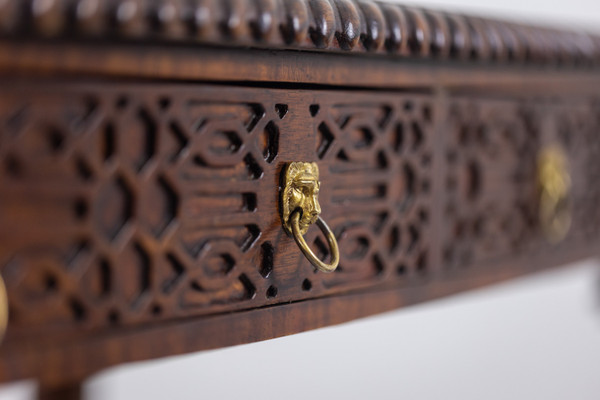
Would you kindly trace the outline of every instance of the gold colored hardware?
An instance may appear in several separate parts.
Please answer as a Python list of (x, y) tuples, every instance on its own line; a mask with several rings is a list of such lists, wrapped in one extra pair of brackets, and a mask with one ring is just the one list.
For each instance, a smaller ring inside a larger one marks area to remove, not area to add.
[(8, 301), (6, 288), (3, 280), (0, 275), (0, 341), (2, 340), (8, 324)]
[(552, 243), (556, 243), (562, 240), (567, 234), (571, 225), (571, 211), (569, 194), (571, 185), (571, 180), (568, 168), (568, 162), (566, 156), (560, 147), (553, 145), (542, 150), (538, 157), (537, 163), (538, 183), (540, 192), (539, 217), (541, 227), (547, 239)]
[[(316, 163), (292, 162), (287, 165), (284, 171), (284, 185), (281, 195), (282, 217), (283, 225), (286, 232), (292, 236), (306, 258), (319, 270), (323, 272), (332, 272), (337, 268), (339, 261), (339, 249), (335, 236), (320, 216), (321, 210), (318, 197), (320, 187), (318, 167)], [(303, 237), (310, 226), (316, 223), (326, 237), (330, 248), (331, 260), (329, 264), (322, 262), (310, 249)]]
[(300, 232), (304, 235), (307, 231), (309, 226), (315, 223), (321, 211), (320, 205), (318, 201), (318, 196), (320, 188), (319, 175), (319, 170), (316, 163), (296, 162), (292, 162), (287, 165), (284, 172), (284, 185), (282, 193), (282, 198), (283, 224), (288, 234), (292, 234), (291, 215), (296, 209), (302, 209), (302, 214), (299, 222)]
[(299, 223), (301, 216), (301, 210), (297, 210), (291, 215), (292, 222), (293, 236), (295, 241), (306, 258), (319, 270), (323, 272), (332, 272), (337, 268), (339, 261), (339, 249), (335, 236), (323, 219), (319, 215), (317, 218), (316, 223), (326, 237), (328, 242), (331, 254), (331, 260), (329, 264), (322, 262), (310, 249), (301, 233), (301, 229)]

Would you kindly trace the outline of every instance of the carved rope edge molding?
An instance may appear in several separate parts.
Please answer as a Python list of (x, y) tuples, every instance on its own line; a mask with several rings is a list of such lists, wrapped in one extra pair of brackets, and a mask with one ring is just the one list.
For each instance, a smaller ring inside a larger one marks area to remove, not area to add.
[(600, 62), (600, 36), (585, 33), (530, 26), (509, 22), (435, 11), (367, 0), (5, 0), (0, 2), (0, 35), (4, 37), (29, 37), (80, 39), (118, 39), (154, 42), (194, 43), (291, 49), (316, 49), (332, 52), (349, 52), (393, 55), (399, 57), (438, 60), (455, 60), (503, 63), (584, 66), (597, 66)]

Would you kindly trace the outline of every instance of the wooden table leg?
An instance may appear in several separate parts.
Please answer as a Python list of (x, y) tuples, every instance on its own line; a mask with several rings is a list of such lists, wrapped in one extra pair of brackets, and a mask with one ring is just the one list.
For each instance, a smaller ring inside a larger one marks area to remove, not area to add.
[(71, 384), (57, 387), (55, 386), (50, 386), (40, 383), (38, 389), (38, 400), (78, 400), (82, 399), (82, 386), (81, 382), (77, 382)]

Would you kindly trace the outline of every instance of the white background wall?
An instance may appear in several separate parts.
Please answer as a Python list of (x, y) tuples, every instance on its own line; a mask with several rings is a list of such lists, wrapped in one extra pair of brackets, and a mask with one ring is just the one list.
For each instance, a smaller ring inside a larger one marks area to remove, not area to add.
[(536, 24), (546, 24), (562, 26), (570, 28), (600, 31), (600, 2), (596, 0), (492, 0), (485, 1), (476, 0), (384, 0), (390, 2), (416, 5), (443, 10), (463, 12), (471, 14), (521, 21)]
[[(93, 378), (85, 389), (90, 398), (95, 400), (168, 399), (322, 399), (394, 399), (527, 400), (600, 399), (600, 263), (588, 261), (568, 267), (485, 289), (347, 324), (260, 343), (113, 368)], [(537, 0), (518, 1), (512, 0), (484, 2), (473, 0), (447, 1), (423, 0), (414, 4), (540, 23), (564, 24), (571, 27), (600, 31), (600, 0), (576, 0), (556, 2)], [(34, 398), (35, 384), (28, 382), (0, 386), (0, 400), (19, 400)]]

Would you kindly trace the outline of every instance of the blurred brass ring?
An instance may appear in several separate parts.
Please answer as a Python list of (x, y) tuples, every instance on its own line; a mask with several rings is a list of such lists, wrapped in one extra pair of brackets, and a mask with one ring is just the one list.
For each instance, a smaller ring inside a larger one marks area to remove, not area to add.
[(3, 280), (0, 275), (0, 341), (2, 340), (7, 329), (9, 312), (8, 309), (8, 301), (6, 288)]
[(316, 223), (327, 239), (329, 245), (331, 256), (331, 260), (329, 264), (322, 262), (312, 251), (307, 244), (302, 235), (299, 224), (301, 212), (299, 208), (291, 215), (291, 224), (293, 236), (295, 241), (306, 258), (319, 270), (323, 272), (333, 272), (337, 267), (339, 263), (339, 250), (337, 241), (333, 233), (322, 218), (319, 216)]

